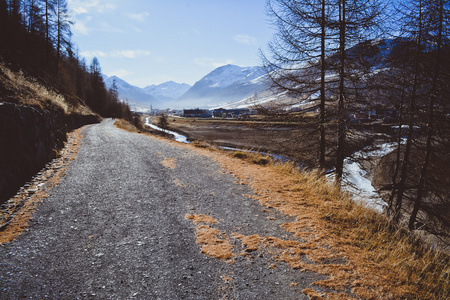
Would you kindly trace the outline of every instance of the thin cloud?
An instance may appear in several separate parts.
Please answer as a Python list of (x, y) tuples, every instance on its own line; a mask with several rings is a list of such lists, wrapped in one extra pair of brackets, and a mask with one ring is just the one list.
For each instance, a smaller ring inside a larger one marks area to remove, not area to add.
[(135, 58), (143, 56), (150, 56), (151, 54), (151, 52), (150, 51), (138, 50), (122, 50), (120, 51), (115, 51), (111, 52), (111, 57), (118, 57), (131, 58)]
[(140, 22), (144, 22), (150, 14), (147, 12), (143, 12), (141, 13), (131, 14), (127, 14), (127, 17), (133, 20)]
[(101, 0), (103, 1), (97, 0), (69, 0), (68, 2), (69, 6), (75, 15), (84, 14), (94, 11), (98, 12), (99, 13), (105, 13), (114, 10), (117, 6), (109, 1)]
[(160, 63), (165, 63), (167, 61), (166, 57), (162, 56), (153, 56), (154, 61)]
[(107, 57), (107, 53), (106, 53), (102, 51), (81, 51), (80, 54), (82, 56), (89, 59), (90, 58), (96, 57), (99, 58), (103, 57)]
[(115, 27), (106, 22), (102, 21), (103, 22), (99, 22), (99, 26), (97, 29), (97, 30), (110, 33), (125, 33), (125, 31), (123, 29)]
[(194, 61), (196, 64), (207, 67), (213, 67), (217, 68), (228, 64), (232, 64), (235, 62), (231, 59), (228, 59), (224, 61), (220, 60), (221, 61), (211, 58), (195, 58)]
[(150, 51), (140, 50), (115, 50), (110, 52), (96, 51), (82, 51), (80, 54), (86, 58), (101, 57), (125, 58), (133, 59), (136, 58), (144, 56), (150, 56), (151, 52)]
[(92, 17), (89, 16), (89, 17), (84, 18), (83, 20), (79, 20), (73, 25), (72, 30), (75, 34), (85, 35), (89, 35), (90, 31), (91, 31), (89, 27), (87, 25), (91, 20), (92, 22)]
[(257, 43), (257, 39), (254, 37), (244, 34), (239, 34), (234, 37), (234, 40), (241, 44), (248, 45), (256, 45)]
[(132, 74), (133, 73), (129, 71), (124, 69), (119, 69), (114, 71), (108, 72), (105, 74), (109, 77), (114, 76), (120, 77), (118, 78), (123, 78), (127, 76)]

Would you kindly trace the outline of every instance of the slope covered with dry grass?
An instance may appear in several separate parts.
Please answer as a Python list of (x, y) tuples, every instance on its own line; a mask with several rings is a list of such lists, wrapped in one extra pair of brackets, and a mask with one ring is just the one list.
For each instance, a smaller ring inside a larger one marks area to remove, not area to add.
[(197, 151), (218, 161), (222, 167), (237, 176), (242, 182), (250, 185), (257, 196), (250, 196), (268, 208), (273, 208), (295, 218), (296, 222), (284, 223), (281, 227), (301, 240), (282, 240), (271, 237), (255, 236), (246, 236), (239, 233), (232, 233), (233, 238), (240, 240), (245, 250), (242, 255), (246, 255), (246, 251), (259, 251), (271, 254), (275, 260), (283, 262), (300, 271), (312, 271), (329, 277), (313, 284), (334, 291), (320, 295), (313, 287), (303, 290), (312, 299), (325, 296), (329, 299), (393, 299), (448, 299), (450, 295), (450, 258), (445, 254), (434, 250), (401, 228), (395, 226), (384, 216), (368, 208), (363, 207), (353, 202), (351, 196), (341, 190), (315, 171), (300, 171), (292, 164), (255, 164), (255, 158), (233, 154), (225, 155), (220, 151), (213, 151), (197, 148)]
[(27, 77), (21, 72), (16, 72), (12, 71), (2, 63), (0, 63), (0, 102), (9, 102), (21, 105), (26, 105), (35, 107), (39, 109), (62, 109), (64, 113), (68, 115), (75, 114), (86, 116), (91, 115), (96, 116), (96, 114), (78, 98), (74, 97), (69, 98), (58, 93), (44, 86), (32, 78)]

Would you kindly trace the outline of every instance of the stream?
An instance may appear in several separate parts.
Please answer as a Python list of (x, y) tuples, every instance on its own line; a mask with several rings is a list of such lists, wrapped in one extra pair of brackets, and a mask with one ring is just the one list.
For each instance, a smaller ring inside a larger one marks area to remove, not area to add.
[(176, 132), (164, 129), (150, 123), (150, 117), (147, 117), (145, 120), (145, 125), (150, 127), (156, 130), (163, 131), (161, 132), (167, 133), (173, 135), (175, 140), (182, 143), (190, 143), (187, 139), (187, 137)]
[(370, 157), (382, 157), (393, 151), (397, 147), (398, 143), (385, 143), (379, 145), (371, 146), (359, 151), (355, 152), (352, 156), (345, 159), (344, 164), (343, 181), (344, 189), (353, 194), (353, 198), (357, 201), (365, 204), (369, 207), (379, 212), (384, 212), (387, 206), (371, 183), (371, 180), (366, 177), (367, 172), (363, 169), (358, 161), (366, 159), (370, 159)]

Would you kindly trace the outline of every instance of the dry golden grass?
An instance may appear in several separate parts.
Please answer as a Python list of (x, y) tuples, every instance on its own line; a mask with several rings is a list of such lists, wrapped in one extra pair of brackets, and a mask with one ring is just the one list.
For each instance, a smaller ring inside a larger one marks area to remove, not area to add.
[(15, 100), (24, 105), (28, 105), (37, 107), (41, 109), (45, 109), (53, 106), (61, 108), (65, 114), (72, 114), (74, 113), (82, 115), (95, 115), (90, 108), (80, 102), (76, 105), (70, 105), (64, 96), (48, 89), (33, 79), (25, 77), (22, 72), (13, 72), (3, 64), (0, 63), (0, 77), (5, 85), (6, 89), (14, 93), (15, 95)]
[(226, 235), (219, 230), (211, 227), (207, 225), (201, 225), (196, 227), (197, 237), (197, 243), (201, 245), (201, 252), (209, 256), (220, 259), (224, 260), (228, 260), (234, 257), (232, 251), (233, 247), (230, 242)]
[(231, 156), (237, 158), (247, 161), (254, 164), (261, 165), (266, 165), (272, 162), (272, 160), (268, 154), (262, 154), (257, 152), (237, 151), (232, 153), (231, 152)]
[[(0, 232), (0, 244), (7, 243), (12, 241), (25, 231), (28, 226), (29, 221), (37, 206), (42, 200), (49, 196), (49, 192), (59, 183), (65, 175), (67, 170), (67, 165), (76, 158), (76, 155), (80, 146), (81, 134), (80, 135), (81, 128), (71, 133), (73, 137), (64, 149), (64, 155), (60, 156), (54, 164), (54, 168), (46, 170), (42, 175), (45, 180), (45, 187), (40, 189), (37, 186), (42, 183), (42, 179), (32, 181), (30, 189), (37, 189), (37, 191), (32, 195), (28, 197), (22, 194), (18, 194), (8, 201), (6, 209), (2, 212), (0, 226), (5, 225), (5, 229)], [(10, 222), (6, 225), (5, 222)]]
[(448, 299), (450, 295), (450, 273), (449, 258), (445, 254), (430, 250), (404, 231), (396, 228), (382, 215), (354, 203), (348, 194), (342, 192), (338, 187), (316, 172), (312, 171), (299, 172), (294, 164), (272, 164), (261, 166), (235, 159), (236, 155), (225, 155), (196, 148), (198, 152), (211, 157), (220, 163), (223, 168), (251, 186), (257, 196), (248, 196), (257, 200), (266, 208), (274, 208), (283, 213), (296, 218), (296, 222), (286, 223), (281, 227), (293, 234), (302, 241), (282, 240), (271, 237), (245, 236), (235, 233), (232, 237), (240, 239), (245, 249), (242, 256), (252, 251), (268, 251), (276, 260), (288, 263), (293, 269), (306, 270), (329, 276), (327, 280), (318, 281), (313, 284), (329, 288), (337, 292), (320, 294), (309, 288), (303, 292), (312, 298), (325, 296), (329, 299), (355, 299), (344, 291), (351, 290), (352, 294), (361, 299)]
[(177, 166), (176, 165), (175, 159), (171, 158), (165, 158), (165, 159), (160, 162), (167, 168), (172, 169), (173, 169)]
[(188, 214), (184, 217), (188, 220), (192, 220), (193, 224), (204, 223), (196, 226), (196, 243), (201, 246), (201, 252), (211, 257), (223, 260), (229, 260), (227, 261), (232, 264), (234, 255), (232, 251), (234, 247), (231, 244), (229, 239), (226, 234), (217, 229), (204, 224), (212, 224), (217, 223), (217, 220), (209, 216), (203, 215), (192, 215)]
[(201, 148), (205, 148), (212, 149), (211, 145), (205, 142), (196, 140), (192, 142), (192, 146), (193, 145), (196, 147)]
[(201, 223), (210, 224), (214, 224), (219, 222), (214, 218), (206, 215), (201, 215), (203, 214), (198, 215), (186, 214), (185, 218), (188, 220), (190, 220), (195, 224)]

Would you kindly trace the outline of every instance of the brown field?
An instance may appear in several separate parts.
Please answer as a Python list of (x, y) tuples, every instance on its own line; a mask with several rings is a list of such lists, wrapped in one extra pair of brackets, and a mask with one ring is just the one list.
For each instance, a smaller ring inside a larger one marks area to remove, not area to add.
[[(316, 158), (318, 149), (318, 136), (315, 128), (315, 120), (305, 118), (301, 124), (290, 122), (272, 122), (257, 120), (244, 121), (232, 120), (217, 120), (188, 118), (190, 119), (169, 118), (169, 129), (184, 134), (190, 141), (203, 141), (213, 145), (238, 148), (243, 149), (249, 149), (288, 156), (292, 159), (313, 164)], [(152, 117), (152, 122), (157, 125), (157, 117)]]
[[(249, 149), (267, 153), (283, 155), (306, 166), (317, 166), (319, 147), (319, 134), (317, 121), (315, 116), (305, 116), (294, 121), (272, 120), (265, 120), (261, 118), (246, 120), (199, 119), (195, 118), (178, 118), (168, 117), (169, 124), (168, 129), (183, 134), (191, 141), (202, 141), (217, 146), (232, 147), (242, 149)], [(372, 143), (374, 139), (371, 132), (358, 130), (348, 134), (352, 142), (348, 149), (348, 154)], [(327, 168), (331, 168), (334, 164), (334, 160), (336, 140), (336, 124), (331, 122), (326, 126), (327, 154)], [(152, 117), (152, 124), (158, 124), (158, 117)]]

